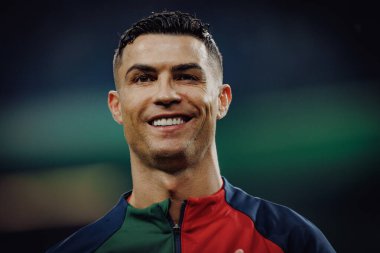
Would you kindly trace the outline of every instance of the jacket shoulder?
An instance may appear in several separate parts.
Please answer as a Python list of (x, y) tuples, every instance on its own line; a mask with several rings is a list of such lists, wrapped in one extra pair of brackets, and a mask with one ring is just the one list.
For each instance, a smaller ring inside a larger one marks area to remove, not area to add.
[(299, 253), (303, 252), (314, 253), (335, 253), (335, 251), (321, 231), (311, 222), (293, 210), (285, 206), (281, 205), (256, 197), (252, 196), (239, 188), (233, 186), (225, 180), (226, 202), (233, 208), (241, 212), (250, 217), (254, 224), (256, 229), (261, 235), (275, 243), (287, 253)]
[(125, 218), (127, 203), (125, 200), (125, 196), (129, 194), (127, 193), (122, 196), (117, 204), (105, 215), (96, 221), (80, 229), (69, 237), (50, 248), (46, 253), (83, 253), (94, 252), (98, 248), (120, 228)]

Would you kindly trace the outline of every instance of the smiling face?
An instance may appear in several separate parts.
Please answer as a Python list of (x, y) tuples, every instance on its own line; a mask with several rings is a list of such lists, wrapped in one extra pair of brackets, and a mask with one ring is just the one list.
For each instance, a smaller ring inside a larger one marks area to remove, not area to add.
[(111, 91), (108, 98), (109, 106), (114, 118), (118, 123), (123, 125), (125, 136), (130, 148), (131, 158), (143, 163), (147, 166), (167, 171), (175, 171), (198, 162), (205, 158), (215, 144), (215, 138), (216, 120), (223, 117), (227, 111), (231, 98), (230, 86), (221, 84), (219, 71), (210, 58), (205, 45), (199, 40), (191, 36), (181, 35), (148, 34), (139, 36), (134, 42), (125, 48), (119, 63), (115, 70), (115, 79), (118, 91)]

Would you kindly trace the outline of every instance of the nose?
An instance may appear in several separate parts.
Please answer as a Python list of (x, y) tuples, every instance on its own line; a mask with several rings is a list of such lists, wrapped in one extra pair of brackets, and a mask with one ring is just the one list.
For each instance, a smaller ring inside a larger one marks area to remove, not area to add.
[(161, 105), (167, 107), (171, 106), (171, 105), (180, 103), (181, 101), (181, 97), (177, 92), (175, 85), (169, 80), (162, 80), (158, 83), (157, 88), (157, 93), (155, 94), (154, 103), (157, 105)]

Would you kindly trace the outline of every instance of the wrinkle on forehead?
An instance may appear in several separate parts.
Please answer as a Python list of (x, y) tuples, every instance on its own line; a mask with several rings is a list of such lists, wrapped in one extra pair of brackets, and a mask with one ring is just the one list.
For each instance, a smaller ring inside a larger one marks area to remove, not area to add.
[(134, 64), (158, 65), (178, 65), (184, 63), (192, 62), (197, 63), (204, 68), (207, 67), (208, 52), (205, 45), (199, 40), (191, 36), (185, 35), (177, 35), (150, 34), (139, 36), (134, 42), (125, 48), (121, 59), (122, 65), (120, 69), (124, 69), (124, 70)]
[(217, 86), (221, 84), (222, 80), (220, 70), (212, 56), (210, 55), (205, 45), (201, 40), (189, 35), (154, 34), (146, 34), (136, 38), (133, 43), (126, 45), (115, 73), (115, 82), (117, 83), (125, 77), (127, 69), (136, 64), (148, 65), (159, 69), (166, 68), (168, 69), (172, 66), (187, 63), (196, 63), (202, 67), (206, 74), (206, 78), (211, 82), (215, 82)]
[(128, 66), (136, 63), (149, 65), (150, 64), (154, 65), (167, 64), (177, 65), (186, 62), (195, 62), (201, 65), (207, 65), (208, 53), (206, 47), (203, 42), (189, 35), (178, 35), (150, 34), (140, 36), (131, 44), (125, 48), (122, 58), (122, 64)]

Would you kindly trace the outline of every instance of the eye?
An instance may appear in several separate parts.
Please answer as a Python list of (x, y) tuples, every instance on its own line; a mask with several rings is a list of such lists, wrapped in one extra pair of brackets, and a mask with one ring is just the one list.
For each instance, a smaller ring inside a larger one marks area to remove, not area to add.
[(150, 75), (146, 74), (140, 74), (142, 75), (137, 75), (137, 76), (133, 78), (133, 82), (136, 83), (143, 83), (150, 82), (154, 81), (154, 77)]
[(198, 81), (199, 79), (198, 77), (188, 74), (180, 74), (176, 76), (176, 80), (180, 80), (193, 81)]

